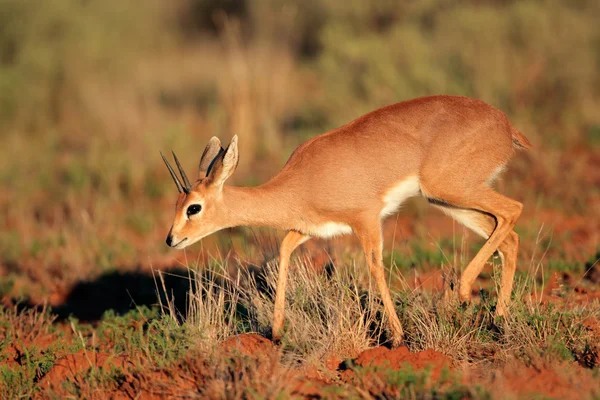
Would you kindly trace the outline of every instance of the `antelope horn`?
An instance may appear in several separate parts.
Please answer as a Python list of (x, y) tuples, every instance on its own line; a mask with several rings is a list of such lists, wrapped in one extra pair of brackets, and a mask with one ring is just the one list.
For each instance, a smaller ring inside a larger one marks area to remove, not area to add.
[(160, 152), (161, 156), (169, 171), (176, 185), (179, 192), (184, 192), (184, 189), (179, 181), (179, 180), (174, 171), (170, 165), (167, 160), (162, 153), (163, 152)]
[(181, 166), (179, 162), (177, 157), (173, 151), (172, 153), (175, 161), (179, 171), (183, 179), (184, 185), (184, 190), (186, 194), (189, 194), (191, 190), (191, 185), (189, 180), (184, 170)]

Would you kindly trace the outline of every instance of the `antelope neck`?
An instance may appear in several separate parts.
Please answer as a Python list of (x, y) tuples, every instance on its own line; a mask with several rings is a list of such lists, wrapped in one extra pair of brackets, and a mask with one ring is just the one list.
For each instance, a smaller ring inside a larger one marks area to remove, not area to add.
[(268, 183), (257, 187), (241, 187), (223, 186), (223, 204), (226, 210), (228, 210), (231, 226), (264, 226), (285, 229), (294, 229), (294, 199), (281, 193), (275, 185), (269, 185)]

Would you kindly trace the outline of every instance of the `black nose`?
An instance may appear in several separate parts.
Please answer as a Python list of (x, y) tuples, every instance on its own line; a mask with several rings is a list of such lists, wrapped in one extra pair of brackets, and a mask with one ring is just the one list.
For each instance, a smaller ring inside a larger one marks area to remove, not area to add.
[(166, 239), (166, 243), (170, 248), (172, 244), (172, 236), (169, 232), (169, 234)]

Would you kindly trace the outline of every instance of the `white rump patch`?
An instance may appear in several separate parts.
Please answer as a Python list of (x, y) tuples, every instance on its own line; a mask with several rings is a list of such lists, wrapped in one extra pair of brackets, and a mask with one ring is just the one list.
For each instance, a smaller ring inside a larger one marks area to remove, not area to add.
[(477, 234), (486, 239), (490, 238), (488, 234), (478, 223), (478, 218), (477, 211), (460, 209), (453, 208), (440, 206), (434, 206), (443, 211), (447, 215), (451, 217), (464, 226), (468, 228)]
[(308, 227), (306, 234), (317, 237), (325, 238), (329, 238), (340, 235), (351, 234), (353, 231), (349, 225), (342, 223), (329, 222), (320, 225), (312, 226)]
[(410, 176), (395, 185), (387, 191), (383, 198), (384, 206), (380, 213), (380, 218), (383, 218), (397, 211), (403, 202), (410, 197), (418, 195), (420, 190), (419, 184), (419, 180), (417, 176)]

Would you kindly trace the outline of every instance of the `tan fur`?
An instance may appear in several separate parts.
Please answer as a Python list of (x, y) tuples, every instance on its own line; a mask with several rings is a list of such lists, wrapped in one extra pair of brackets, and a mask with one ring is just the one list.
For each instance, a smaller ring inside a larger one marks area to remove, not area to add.
[[(182, 193), (177, 202), (175, 219), (170, 233), (171, 245), (182, 248), (217, 230), (238, 225), (269, 226), (289, 231), (280, 249), (280, 268), (272, 337), (280, 338), (283, 326), (283, 307), (289, 257), (296, 247), (311, 237), (354, 232), (362, 242), (369, 267), (378, 285), (396, 344), (402, 343), (403, 333), (384, 276), (382, 258), (381, 218), (398, 208), (407, 197), (420, 194), (458, 220), (488, 239), (480, 251), (465, 270), (461, 281), (460, 296), (468, 301), (472, 285), (491, 254), (500, 247), (505, 260), (497, 313), (506, 313), (511, 291), (518, 247), (518, 237), (512, 229), (522, 209), (522, 205), (493, 191), (488, 184), (502, 171), (517, 148), (531, 148), (531, 143), (513, 127), (502, 112), (478, 100), (453, 96), (431, 96), (395, 104), (369, 113), (348, 124), (311, 139), (298, 147), (280, 172), (265, 184), (252, 188), (231, 187), (222, 185), (238, 164), (237, 138), (212, 161), (201, 159), (201, 169), (212, 165), (208, 174), (197, 181), (189, 194)], [(202, 204), (202, 212), (188, 218), (185, 211), (190, 204)], [(220, 147), (220, 142), (212, 139), (205, 153), (214, 155)]]

